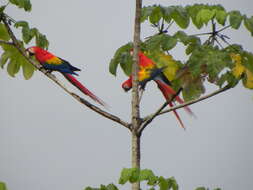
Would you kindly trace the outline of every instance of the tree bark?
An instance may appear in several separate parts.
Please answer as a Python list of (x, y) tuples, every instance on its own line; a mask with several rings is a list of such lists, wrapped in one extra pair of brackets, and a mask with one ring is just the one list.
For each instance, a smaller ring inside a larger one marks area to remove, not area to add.
[[(139, 61), (139, 59), (138, 54), (140, 46), (140, 38), (141, 24), (140, 20), (141, 16), (142, 0), (136, 0), (135, 20), (134, 29), (134, 42), (133, 47), (134, 45), (133, 54), (133, 59), (132, 74), (133, 78), (132, 97), (132, 125), (131, 129), (132, 133), (132, 168), (140, 168), (140, 135), (138, 134), (138, 130), (140, 126), (141, 121), (140, 123), (139, 102), (138, 81)], [(132, 190), (139, 190), (140, 188), (140, 184), (141, 183), (137, 182), (132, 184)]]

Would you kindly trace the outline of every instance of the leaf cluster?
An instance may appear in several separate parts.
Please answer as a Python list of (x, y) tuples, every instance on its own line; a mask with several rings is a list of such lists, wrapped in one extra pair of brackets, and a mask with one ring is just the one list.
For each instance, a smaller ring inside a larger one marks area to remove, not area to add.
[[(153, 172), (153, 171), (149, 169), (145, 169), (129, 168), (123, 168), (122, 172), (121, 170), (121, 175), (119, 179), (119, 184), (123, 185), (127, 183), (127, 182), (131, 183), (140, 182), (145, 182), (147, 186), (147, 189), (152, 190), (157, 190), (155, 189), (162, 190), (178, 190), (179, 186), (177, 182), (174, 177), (167, 178), (162, 176), (156, 176)], [(113, 184), (110, 184), (106, 186), (101, 184), (100, 188), (98, 188), (86, 187), (85, 190), (118, 190), (117, 186)], [(203, 187), (199, 187), (194, 190), (208, 190), (208, 188)], [(219, 188), (217, 188), (213, 190), (222, 190)]]
[[(0, 8), (1, 10), (0, 15), (1, 13), (0, 32), (0, 40), (3, 40), (0, 44), (1, 48), (2, 48), (3, 52), (0, 59), (0, 66), (3, 70), (7, 65), (7, 71), (10, 76), (14, 77), (20, 70), (22, 68), (24, 78), (28, 80), (31, 78), (35, 70), (36, 70), (34, 66), (29, 63), (26, 59), (14, 46), (10, 35), (8, 29), (7, 31), (6, 24), (8, 24), (10, 28), (14, 22), (14, 28), (21, 28), (22, 36), (22, 40), (19, 40), (19, 47), (25, 50), (25, 44), (28, 44), (34, 39), (36, 46), (39, 46), (43, 48), (48, 48), (49, 43), (45, 35), (39, 32), (38, 28), (30, 28), (28, 22), (24, 21), (19, 21), (17, 22), (6, 14), (4, 12), (6, 5)], [(17, 6), (24, 9), (26, 11), (31, 11), (31, 4), (29, 0), (10, 0), (9, 3)], [(4, 24), (3, 19), (7, 20)]]
[[(239, 29), (243, 21), (245, 26), (252, 36), (253, 28), (253, 17), (248, 17), (235, 10), (227, 12), (221, 5), (212, 5), (196, 4), (184, 7), (180, 6), (170, 6), (166, 7), (159, 5), (147, 6), (142, 9), (142, 22), (146, 21), (158, 29), (158, 33), (144, 39), (141, 44), (141, 51), (143, 52), (159, 66), (165, 65), (167, 70), (174, 71), (176, 65), (176, 74), (172, 77), (167, 77), (171, 82), (174, 89), (183, 88), (182, 92), (184, 100), (188, 101), (199, 98), (205, 91), (205, 82), (211, 83), (221, 88), (225, 85), (232, 87), (236, 86), (241, 79), (245, 88), (253, 89), (253, 54), (243, 49), (241, 45), (231, 44), (228, 41), (229, 38), (221, 33), (226, 29)], [(120, 47), (116, 52), (110, 63), (109, 69), (110, 73), (116, 76), (117, 68), (119, 65), (127, 76), (131, 75), (131, 70), (133, 61), (130, 52), (132, 46), (132, 42)], [(210, 27), (210, 32), (197, 35), (190, 35), (185, 32), (180, 30), (173, 34), (170, 33), (169, 28), (175, 22), (179, 28), (187, 29), (191, 21), (198, 31), (204, 26)], [(180, 42), (185, 48), (185, 56), (188, 60), (174, 60), (175, 64), (169, 64), (170, 60), (161, 61), (164, 55), (173, 56), (168, 52), (176, 47)], [(234, 59), (233, 54), (238, 55), (241, 59), (240, 64)], [(224, 27), (217, 31), (217, 26)], [(240, 70), (239, 74), (235, 72), (235, 70)], [(205, 35), (209, 38), (204, 38)]]

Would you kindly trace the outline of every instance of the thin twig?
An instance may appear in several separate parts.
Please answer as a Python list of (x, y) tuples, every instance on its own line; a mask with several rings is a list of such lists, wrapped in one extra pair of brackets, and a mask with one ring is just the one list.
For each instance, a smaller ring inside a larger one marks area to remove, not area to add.
[(118, 117), (105, 111), (94, 105), (90, 103), (76, 94), (68, 90), (53, 74), (49, 73), (39, 64), (35, 62), (28, 57), (25, 52), (21, 47), (19, 43), (11, 29), (5, 18), (3, 18), (3, 21), (12, 40), (14, 45), (17, 49), (27, 60), (27, 61), (33, 65), (43, 73), (49, 78), (53, 81), (61, 88), (79, 102), (97, 113), (111, 120), (116, 122), (129, 129), (131, 128), (130, 124), (124, 121)]
[(148, 125), (149, 124), (161, 113), (163, 109), (177, 97), (182, 90), (182, 88), (180, 88), (177, 92), (177, 93), (173, 95), (170, 99), (171, 100), (167, 100), (157, 111), (144, 119), (142, 124), (138, 131), (139, 134), (143, 133), (142, 132)]
[(14, 43), (2, 40), (0, 40), (0, 44), (12, 45), (13, 47)]
[[(222, 88), (207, 95), (195, 100), (189, 101), (179, 105), (171, 107), (170, 109), (166, 110), (163, 111), (158, 114), (159, 115), (161, 115), (172, 111), (175, 110), (185, 107), (189, 105), (191, 105), (204, 100), (216, 95), (226, 91), (232, 88), (230, 86), (226, 86)], [(153, 115), (148, 115), (150, 116), (147, 116), (143, 119), (144, 121), (151, 117)]]

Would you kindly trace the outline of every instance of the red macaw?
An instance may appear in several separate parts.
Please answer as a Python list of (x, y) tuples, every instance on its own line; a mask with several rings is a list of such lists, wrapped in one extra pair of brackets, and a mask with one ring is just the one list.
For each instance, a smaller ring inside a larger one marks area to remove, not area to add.
[[(175, 90), (171, 87), (171, 83), (163, 72), (165, 68), (158, 68), (155, 62), (148, 58), (145, 54), (141, 52), (140, 51), (138, 55), (139, 57), (139, 71), (138, 76), (139, 84), (142, 89), (144, 89), (146, 84), (150, 81), (153, 80), (156, 82), (158, 87), (162, 93), (166, 100), (170, 100), (171, 96), (176, 94)], [(132, 87), (132, 76), (130, 76), (126, 81), (122, 83), (122, 88), (126, 91), (130, 90)], [(181, 126), (181, 127), (185, 129), (185, 127), (183, 123), (176, 110), (173, 110), (173, 111)], [(175, 96), (175, 100), (181, 104), (185, 102), (178, 96)], [(192, 111), (191, 111), (189, 107), (184, 107), (187, 112), (191, 115), (194, 115)], [(170, 101), (169, 105), (171, 108), (174, 104), (175, 103), (171, 102)]]
[(74, 71), (81, 71), (80, 69), (73, 66), (68, 62), (66, 60), (62, 59), (43, 49), (39, 47), (35, 46), (26, 49), (30, 56), (34, 55), (36, 59), (43, 67), (44, 68), (49, 71), (57, 71), (61, 73), (65, 78), (82, 92), (86, 95), (93, 99), (95, 101), (104, 106), (106, 105), (105, 103), (90, 91), (76, 79), (73, 75), (79, 75)]

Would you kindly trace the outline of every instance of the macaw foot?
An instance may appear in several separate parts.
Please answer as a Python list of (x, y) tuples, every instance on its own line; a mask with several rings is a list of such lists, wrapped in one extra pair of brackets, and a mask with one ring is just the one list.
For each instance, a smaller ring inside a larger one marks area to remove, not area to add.
[(45, 74), (51, 74), (52, 72), (52, 70), (46, 70)]

